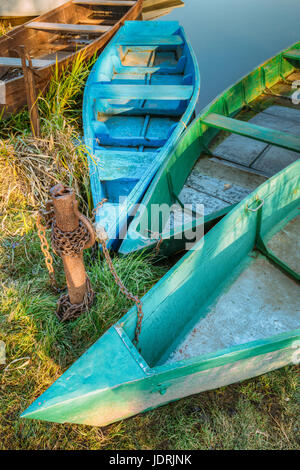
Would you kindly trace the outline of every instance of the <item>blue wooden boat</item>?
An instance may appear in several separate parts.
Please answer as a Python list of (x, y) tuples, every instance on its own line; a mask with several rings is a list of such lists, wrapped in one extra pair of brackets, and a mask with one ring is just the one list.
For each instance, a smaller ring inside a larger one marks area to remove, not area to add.
[(108, 248), (119, 249), (119, 237), (126, 233), (128, 218), (134, 215), (135, 204), (139, 202), (152, 179), (161, 165), (170, 148), (174, 145), (192, 117), (198, 97), (200, 86), (199, 72), (195, 56), (181, 26), (176, 22), (160, 22), (126, 21), (96, 62), (88, 79), (84, 95), (83, 116), (85, 145), (88, 149), (91, 186), (95, 208), (102, 199), (107, 199), (106, 205), (96, 214), (96, 225), (101, 224), (108, 234)]
[(113, 326), (40, 397), (23, 413), (23, 417), (64, 423), (68, 422), (102, 426), (192, 394), (219, 387), (250, 378), (300, 360), (299, 262), (300, 252), (297, 248), (300, 225), (300, 159), (268, 180), (242, 201), (205, 236), (205, 242), (199, 241), (196, 249), (187, 253), (142, 299), (144, 318), (137, 348), (133, 343), (137, 319), (135, 306)]

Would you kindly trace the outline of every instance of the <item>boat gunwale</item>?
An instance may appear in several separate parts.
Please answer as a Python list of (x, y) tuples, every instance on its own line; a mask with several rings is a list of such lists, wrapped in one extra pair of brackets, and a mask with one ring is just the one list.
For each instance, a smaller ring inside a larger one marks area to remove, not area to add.
[[(268, 338), (269, 341), (262, 340), (262, 344), (258, 344), (260, 340), (253, 341), (245, 344), (248, 347), (241, 348), (245, 345), (237, 345), (231, 348), (235, 349), (227, 352), (227, 349), (221, 350), (219, 355), (215, 355), (211, 353), (202, 356), (200, 361), (196, 355), (194, 358), (154, 367), (144, 370), (145, 376), (129, 380), (129, 381), (111, 386), (100, 390), (101, 392), (106, 391), (111, 391), (116, 390), (125, 385), (135, 384), (146, 380), (157, 379), (164, 380), (164, 375), (167, 374), (167, 386), (171, 385), (169, 382), (174, 379), (203, 372), (210, 370), (243, 360), (281, 350), (291, 349), (293, 341), (300, 341), (300, 329), (297, 329), (292, 337), (289, 332), (282, 333)], [(99, 390), (98, 389), (88, 392), (81, 396), (87, 397), (98, 394)], [(48, 410), (61, 406), (61, 403), (54, 403), (47, 407)], [(76, 396), (63, 401), (66, 403), (79, 400)], [(169, 372), (180, 372), (170, 377)], [(26, 410), (22, 413), (21, 417), (26, 417)], [(257, 350), (256, 354), (253, 354), (253, 350)], [(64, 375), (62, 374), (56, 381), (60, 379)], [(169, 402), (160, 404), (164, 405)]]
[[(237, 361), (283, 349), (287, 349), (291, 347), (294, 342), (300, 342), (300, 328), (291, 330), (267, 337), (234, 345), (229, 347), (220, 349), (212, 352), (193, 356), (189, 358), (171, 362), (167, 364), (155, 365), (151, 367), (132, 342), (124, 329), (120, 325), (118, 321), (113, 327), (118, 333), (122, 339), (125, 347), (128, 349), (132, 356), (145, 373), (145, 377), (141, 379), (135, 379), (129, 382), (135, 382), (151, 376), (157, 375), (176, 370), (184, 371), (184, 376), (186, 369), (195, 368), (197, 372), (223, 366)], [(114, 387), (115, 389), (121, 385), (119, 384)], [(121, 318), (124, 322), (124, 317)]]
[[(170, 371), (176, 368), (176, 370), (195, 367), (199, 371), (205, 370), (225, 365), (255, 356), (259, 356), (271, 352), (290, 348), (294, 342), (300, 341), (300, 328), (286, 332), (285, 332), (265, 338), (256, 340), (250, 342), (239, 344), (210, 353), (194, 356), (190, 358), (166, 364), (155, 366), (151, 369), (157, 373), (161, 373)], [(213, 361), (213, 367), (211, 364)]]

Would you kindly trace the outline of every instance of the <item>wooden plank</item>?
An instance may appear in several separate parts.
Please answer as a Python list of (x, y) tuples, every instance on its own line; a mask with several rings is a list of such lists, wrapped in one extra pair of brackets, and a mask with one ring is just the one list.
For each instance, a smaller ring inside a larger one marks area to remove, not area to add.
[(119, 75), (123, 73), (128, 74), (138, 74), (136, 75), (143, 74), (157, 74), (155, 75), (168, 73), (170, 75), (176, 75), (178, 76), (180, 72), (179, 72), (177, 66), (173, 66), (166, 64), (165, 67), (163, 63), (158, 66), (146, 67), (148, 66), (142, 66), (138, 67), (134, 66), (126, 66), (128, 65), (121, 66), (117, 69), (116, 70)]
[(37, 22), (26, 23), (25, 28), (46, 30), (52, 32), (50, 31), (72, 32), (77, 33), (96, 34), (105, 32), (111, 29), (111, 26), (99, 25), (90, 25), (72, 24), (43, 22), (39, 22), (35, 21)]
[(105, 24), (106, 26), (112, 26), (114, 25), (114, 21), (112, 18), (106, 19), (105, 20), (104, 19), (105, 23), (103, 22), (103, 17), (98, 17), (94, 18), (89, 18), (80, 20), (80, 24), (83, 25), (98, 25)]
[(207, 125), (213, 127), (257, 140), (294, 151), (300, 152), (300, 139), (298, 136), (289, 134), (273, 129), (260, 126), (246, 122), (226, 117), (222, 115), (211, 113), (202, 119), (202, 122)]
[(298, 60), (300, 60), (300, 49), (293, 49), (289, 51), (288, 51), (283, 54), (283, 57), (287, 59)]
[(144, 35), (146, 36), (142, 36), (128, 37), (120, 38), (117, 43), (118, 45), (127, 46), (142, 46), (146, 45), (147, 46), (166, 45), (166, 46), (170, 45), (179, 46), (183, 44), (183, 39), (179, 35), (163, 36), (148, 36)]
[(190, 98), (193, 92), (193, 86), (189, 85), (124, 85), (116, 84), (116, 85), (96, 83), (92, 83), (90, 86), (91, 90), (91, 95), (93, 98), (110, 99), (145, 99), (168, 100), (186, 100)]
[(100, 6), (102, 5), (107, 6), (133, 6), (136, 2), (133, 0), (84, 0), (73, 0), (74, 5), (75, 4), (86, 5), (91, 5)]
[[(5, 67), (15, 67), (22, 68), (22, 62), (20, 58), (8, 57), (0, 57), (0, 67), (4, 66)], [(49, 66), (55, 62), (55, 61), (51, 60), (33, 59), (32, 60), (32, 66), (35, 68), (39, 68), (47, 66)], [(28, 61), (27, 64), (28, 66)]]

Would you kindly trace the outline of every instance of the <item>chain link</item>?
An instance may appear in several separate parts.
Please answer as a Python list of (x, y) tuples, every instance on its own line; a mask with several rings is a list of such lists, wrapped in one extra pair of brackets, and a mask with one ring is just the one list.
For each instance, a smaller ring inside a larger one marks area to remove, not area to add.
[(53, 259), (51, 255), (48, 241), (46, 237), (46, 230), (51, 227), (54, 214), (53, 207), (51, 210), (49, 201), (46, 205), (46, 208), (48, 204), (49, 210), (41, 210), (38, 212), (36, 224), (37, 224), (37, 231), (40, 241), (41, 246), (41, 250), (45, 258), (45, 262), (49, 275), (51, 286), (55, 291), (59, 290), (56, 282), (54, 269), (53, 264)]
[[(55, 223), (54, 211), (50, 201), (46, 206), (46, 210), (40, 210), (37, 219), (38, 235), (41, 242), (41, 249), (45, 257), (45, 260), (52, 286), (57, 289), (53, 265), (53, 259), (50, 252), (49, 244), (46, 237), (46, 230), (52, 228), (51, 239), (54, 251), (60, 256), (65, 255), (73, 256), (78, 254), (86, 244), (89, 238), (89, 234), (83, 223), (80, 220), (78, 229), (71, 232), (62, 232)], [(137, 308), (137, 323), (133, 343), (137, 346), (141, 331), (143, 316), (142, 303), (140, 299), (129, 291), (123, 283), (116, 271), (106, 245), (108, 237), (106, 231), (102, 226), (97, 228), (96, 236), (101, 244), (104, 256), (115, 282), (118, 286), (123, 294), (130, 300), (134, 302)], [(71, 304), (68, 294), (62, 295), (58, 301), (56, 313), (58, 317), (62, 322), (77, 317), (93, 303), (95, 293), (92, 290), (89, 278), (87, 278), (87, 291), (84, 299), (81, 304)], [(107, 199), (102, 199), (93, 210), (93, 216), (95, 219), (98, 208), (102, 208)], [(162, 239), (157, 242), (157, 253), (159, 248)]]
[(98, 202), (96, 206), (92, 211), (93, 220), (95, 221), (96, 216), (98, 209), (102, 208), (104, 203), (108, 201), (108, 199), (107, 198), (103, 198), (100, 202)]
[(113, 263), (106, 245), (106, 240), (98, 238), (103, 250), (103, 253), (112, 275), (121, 292), (130, 300), (134, 302), (137, 308), (137, 313), (138, 317), (137, 322), (135, 333), (134, 344), (137, 345), (139, 340), (139, 336), (141, 332), (142, 320), (143, 318), (142, 303), (140, 299), (129, 291), (125, 286), (117, 273)]
[[(119, 288), (123, 295), (124, 295), (130, 300), (134, 302), (137, 308), (137, 321), (133, 343), (137, 346), (139, 338), (141, 331), (143, 316), (142, 303), (140, 299), (129, 291), (123, 283), (118, 274), (114, 266), (107, 247), (106, 244), (108, 237), (104, 227), (98, 225), (96, 232), (96, 236), (100, 243), (102, 247), (103, 253), (108, 266), (116, 284)], [(93, 210), (94, 219), (99, 208), (102, 208), (104, 203), (108, 199), (102, 199)]]
[(89, 309), (93, 303), (95, 295), (95, 293), (92, 289), (91, 283), (88, 277), (86, 279), (86, 292), (83, 301), (79, 304), (72, 304), (70, 301), (69, 295), (65, 294), (61, 295), (58, 301), (56, 312), (56, 315), (61, 322), (72, 320), (79, 317), (81, 314)]
[(161, 243), (162, 245), (163, 239), (162, 237), (159, 233), (159, 238), (156, 244), (155, 249), (155, 255), (158, 256), (160, 251)]
[(154, 247), (154, 256), (158, 256), (159, 254), (161, 245), (163, 241), (162, 235), (158, 232), (154, 232), (150, 230), (146, 230), (146, 232), (150, 233), (150, 238), (153, 239), (157, 240), (157, 242), (155, 246)]
[(78, 256), (87, 244), (90, 238), (90, 235), (86, 227), (80, 219), (79, 222), (79, 226), (73, 231), (65, 232), (60, 229), (55, 222), (55, 219), (53, 219), (52, 227), (51, 236), (52, 247), (55, 253), (59, 256), (72, 256), (70, 257)]

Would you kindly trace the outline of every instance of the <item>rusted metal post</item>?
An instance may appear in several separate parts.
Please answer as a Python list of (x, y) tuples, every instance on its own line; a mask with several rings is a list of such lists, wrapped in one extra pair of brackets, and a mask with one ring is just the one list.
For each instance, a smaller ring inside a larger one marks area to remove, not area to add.
[(65, 271), (69, 300), (70, 304), (82, 304), (86, 297), (89, 284), (89, 280), (86, 273), (83, 258), (83, 250), (92, 246), (95, 242), (95, 236), (93, 227), (89, 220), (78, 211), (78, 204), (75, 197), (74, 191), (70, 188), (66, 188), (62, 184), (58, 184), (50, 190), (51, 197), (54, 213), (55, 223), (52, 229), (52, 244), (55, 251), (62, 259)]
[(27, 52), (24, 45), (18, 46), (18, 52), (21, 59), (26, 91), (27, 103), (29, 111), (32, 130), (35, 137), (40, 137), (40, 124), (37, 103), (37, 98), (35, 82), (34, 73), (32, 65), (31, 57)]

